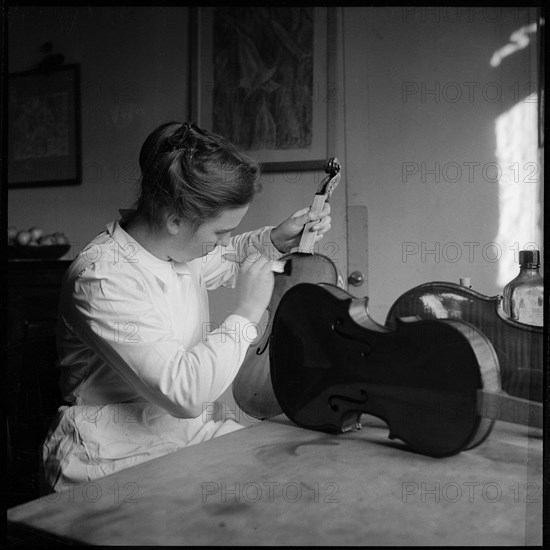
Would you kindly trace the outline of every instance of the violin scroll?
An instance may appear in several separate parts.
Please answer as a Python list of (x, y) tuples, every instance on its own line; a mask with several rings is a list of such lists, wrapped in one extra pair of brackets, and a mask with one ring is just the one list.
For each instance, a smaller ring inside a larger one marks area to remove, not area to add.
[(316, 195), (323, 195), (327, 198), (325, 200), (329, 199), (332, 193), (340, 181), (340, 177), (341, 165), (336, 157), (331, 157), (326, 161), (324, 168), (325, 173), (329, 174), (320, 182)]

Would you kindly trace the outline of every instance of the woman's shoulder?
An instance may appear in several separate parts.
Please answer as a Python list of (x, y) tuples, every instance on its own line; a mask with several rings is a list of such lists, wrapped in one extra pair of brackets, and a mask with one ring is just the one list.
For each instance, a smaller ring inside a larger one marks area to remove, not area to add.
[(139, 282), (142, 280), (142, 276), (133, 263), (124, 260), (120, 253), (120, 247), (116, 241), (111, 236), (107, 230), (99, 234), (83, 248), (73, 261), (67, 271), (66, 278), (74, 280), (85, 278), (102, 278), (119, 279), (127, 283), (132, 280)]

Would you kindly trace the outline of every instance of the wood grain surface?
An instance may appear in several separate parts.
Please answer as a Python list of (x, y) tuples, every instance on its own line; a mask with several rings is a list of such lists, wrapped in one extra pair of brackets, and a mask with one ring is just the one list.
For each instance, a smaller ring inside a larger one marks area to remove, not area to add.
[(62, 493), (49, 495), (7, 511), (10, 525), (72, 541), (103, 545), (433, 545), (511, 545), (542, 544), (542, 431), (523, 426), (498, 422), (487, 442), (476, 448), (448, 458), (436, 459), (409, 452), (399, 441), (388, 441), (386, 425), (368, 416), (362, 430), (336, 436), (295, 427), (283, 415), (233, 433), (202, 443), (89, 483), (68, 488)]

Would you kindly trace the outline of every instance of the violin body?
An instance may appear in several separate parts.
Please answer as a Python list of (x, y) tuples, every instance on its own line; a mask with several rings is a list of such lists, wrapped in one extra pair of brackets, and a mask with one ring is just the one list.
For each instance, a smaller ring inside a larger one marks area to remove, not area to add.
[(261, 331), (256, 340), (249, 347), (242, 366), (233, 382), (233, 396), (235, 401), (246, 414), (257, 419), (267, 419), (282, 413), (282, 411), (276, 399), (271, 382), (270, 371), (270, 344), (272, 317), (283, 295), (292, 287), (302, 282), (313, 283), (318, 283), (322, 282), (336, 284), (338, 280), (338, 271), (334, 262), (324, 255), (318, 254), (310, 254), (293, 253), (282, 256), (281, 261), (285, 261), (284, 273), (275, 273), (275, 283), (271, 299), (265, 315), (259, 327)]
[(457, 320), (395, 320), (395, 328), (384, 327), (371, 319), (367, 309), (367, 298), (357, 299), (345, 291), (331, 284), (303, 284), (294, 285), (285, 293), (274, 316), (270, 349), (272, 386), (281, 409), (294, 423), (306, 428), (338, 433), (358, 427), (361, 414), (370, 414), (382, 419), (389, 425), (390, 439), (399, 438), (415, 451), (432, 456), (447, 456), (478, 445), (489, 435), (495, 420), (479, 414), (478, 391), (498, 392), (500, 388), (498, 359), (488, 339), (473, 325)]
[(542, 403), (543, 395), (543, 328), (520, 323), (508, 317), (502, 309), (502, 296), (489, 297), (463, 286), (448, 282), (434, 282), (420, 285), (408, 291), (399, 297), (389, 310), (385, 324), (389, 327), (395, 327), (397, 318), (402, 317), (415, 316), (421, 319), (456, 319), (471, 323), (485, 334), (495, 349), (499, 361), (502, 387), (508, 394)]
[[(285, 262), (284, 272), (275, 274), (274, 288), (271, 299), (260, 325), (259, 337), (250, 345), (242, 365), (233, 383), (232, 392), (236, 403), (246, 414), (261, 420), (273, 417), (282, 412), (274, 394), (270, 376), (270, 344), (272, 317), (283, 295), (293, 286), (300, 283), (324, 283), (338, 284), (341, 279), (335, 264), (327, 256), (313, 252), (316, 234), (311, 228), (317, 223), (313, 221), (306, 224), (298, 246), (289, 253), (281, 257), (278, 261)], [(320, 215), (324, 205), (340, 181), (340, 165), (337, 159), (332, 157), (325, 164), (326, 177), (321, 181), (311, 207), (311, 211)]]

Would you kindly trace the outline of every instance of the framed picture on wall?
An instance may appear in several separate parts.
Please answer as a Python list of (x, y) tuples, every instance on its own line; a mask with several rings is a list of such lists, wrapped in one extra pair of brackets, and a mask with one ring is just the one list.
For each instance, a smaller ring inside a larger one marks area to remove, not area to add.
[(81, 183), (80, 95), (80, 72), (78, 64), (69, 64), (53, 68), (46, 72), (34, 70), (9, 74), (8, 83), (8, 187), (15, 188), (46, 186), (73, 185)]
[(192, 38), (191, 118), (200, 126), (222, 135), (261, 163), (263, 171), (308, 170), (323, 169), (327, 156), (329, 82), (327, 71), (328, 39), (328, 9), (324, 7), (227, 7), (193, 8), (191, 20)]

